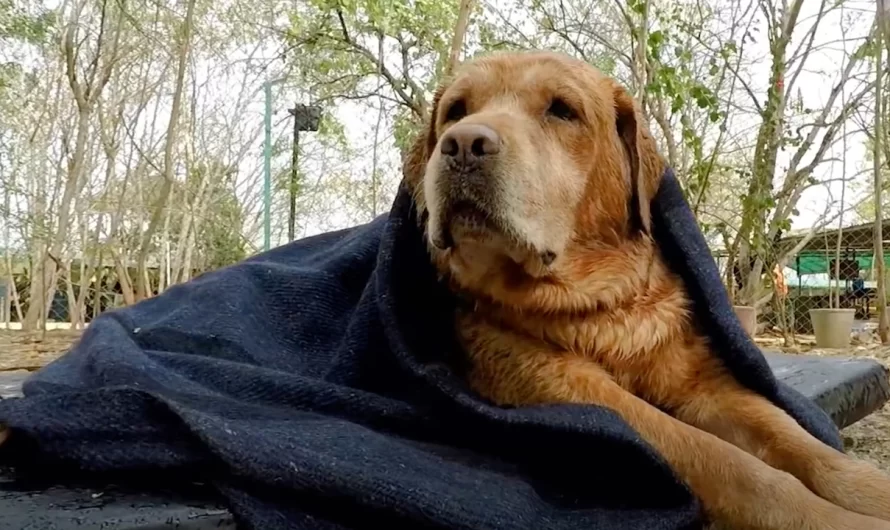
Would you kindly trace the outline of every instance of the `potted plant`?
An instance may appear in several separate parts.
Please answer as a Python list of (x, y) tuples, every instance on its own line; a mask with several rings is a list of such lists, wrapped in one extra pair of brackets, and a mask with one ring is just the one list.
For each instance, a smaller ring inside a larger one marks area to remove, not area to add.
[[(810, 316), (815, 336), (816, 348), (822, 348), (839, 349), (849, 347), (855, 316), (855, 309), (840, 307), (841, 278), (847, 275), (846, 267), (842, 276), (841, 269), (841, 252), (843, 229), (844, 198), (846, 179), (842, 179), (839, 222), (834, 253), (834, 271), (829, 260), (829, 307), (809, 309)], [(835, 282), (832, 288), (832, 278)]]
[[(736, 287), (737, 282), (736, 273), (736, 257), (731, 255), (728, 263), (727, 284), (731, 300), (733, 301), (733, 308), (744, 330), (752, 337), (756, 334), (757, 322), (757, 314), (755, 305), (747, 303), (747, 297), (743, 297)], [(743, 269), (739, 268), (738, 273), (741, 277)], [(740, 282), (744, 285), (744, 281)]]
[(818, 348), (828, 348), (839, 349), (848, 347), (850, 344), (852, 329), (854, 323), (855, 309), (832, 307), (828, 308), (818, 308), (810, 309), (810, 316), (814, 330), (816, 346)]
[(757, 318), (756, 308), (752, 305), (740, 305), (734, 304), (733, 308), (742, 325), (743, 329), (752, 337), (756, 334)]

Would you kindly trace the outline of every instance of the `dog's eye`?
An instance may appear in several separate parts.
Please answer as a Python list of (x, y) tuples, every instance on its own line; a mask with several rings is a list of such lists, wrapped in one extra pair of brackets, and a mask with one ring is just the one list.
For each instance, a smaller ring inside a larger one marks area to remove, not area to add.
[(563, 100), (560, 98), (554, 98), (552, 101), (547, 111), (548, 114), (557, 118), (568, 121), (576, 119), (577, 115), (573, 109)]
[(448, 123), (458, 121), (465, 117), (467, 114), (466, 106), (464, 100), (461, 99), (454, 102), (448, 109), (445, 116), (445, 122)]

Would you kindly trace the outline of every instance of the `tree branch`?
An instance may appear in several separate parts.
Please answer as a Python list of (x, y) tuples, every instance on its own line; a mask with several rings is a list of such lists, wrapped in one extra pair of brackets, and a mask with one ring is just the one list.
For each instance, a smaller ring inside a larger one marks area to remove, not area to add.
[(408, 85), (414, 95), (422, 95), (423, 91), (413, 80), (406, 78), (401, 81), (395, 77), (383, 62), (383, 57), (378, 58), (369, 50), (354, 40), (350, 35), (342, 9), (338, 5), (336, 12), (339, 22), (342, 35), (344, 42), (356, 52), (365, 58), (378, 68), (381, 74), (387, 81), (391, 87), (404, 101), (419, 118), (425, 116), (427, 104), (425, 99), (421, 100), (408, 94), (402, 86), (403, 82)]

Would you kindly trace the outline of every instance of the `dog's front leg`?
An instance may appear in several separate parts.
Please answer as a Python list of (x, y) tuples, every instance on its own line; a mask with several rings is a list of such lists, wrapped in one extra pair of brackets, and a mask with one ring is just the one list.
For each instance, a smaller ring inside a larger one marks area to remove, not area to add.
[(826, 445), (810, 434), (785, 412), (763, 397), (743, 387), (723, 374), (714, 374), (710, 379), (702, 373), (701, 381), (690, 394), (684, 397), (685, 404), (676, 410), (676, 416), (683, 421), (715, 435), (760, 458), (771, 466), (794, 475), (816, 494), (846, 509), (890, 521), (890, 477), (866, 462), (857, 460)]
[[(736, 529), (813, 530), (890, 530), (890, 523), (848, 511), (817, 496), (790, 474), (774, 469), (752, 455), (714, 435), (681, 422), (621, 388), (610, 376), (593, 363), (580, 357), (516, 350), (516, 343), (492, 344), (495, 339), (476, 351), (488, 352), (475, 355), (471, 381), (476, 389), (500, 404), (520, 405), (566, 402), (601, 405), (615, 411), (650, 444), (656, 449), (699, 498), (708, 517)], [(508, 353), (496, 346), (511, 346), (515, 349)]]

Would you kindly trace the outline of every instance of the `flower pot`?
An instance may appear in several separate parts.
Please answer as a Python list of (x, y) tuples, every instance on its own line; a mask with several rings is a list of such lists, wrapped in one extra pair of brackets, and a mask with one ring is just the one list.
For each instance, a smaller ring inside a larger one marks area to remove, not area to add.
[(851, 335), (856, 309), (820, 308), (810, 310), (810, 315), (815, 335), (815, 340), (817, 348), (845, 348), (850, 346)]
[(754, 336), (756, 332), (756, 309), (752, 306), (738, 305), (734, 305), (733, 308), (742, 325), (743, 329), (747, 332), (749, 336)]

